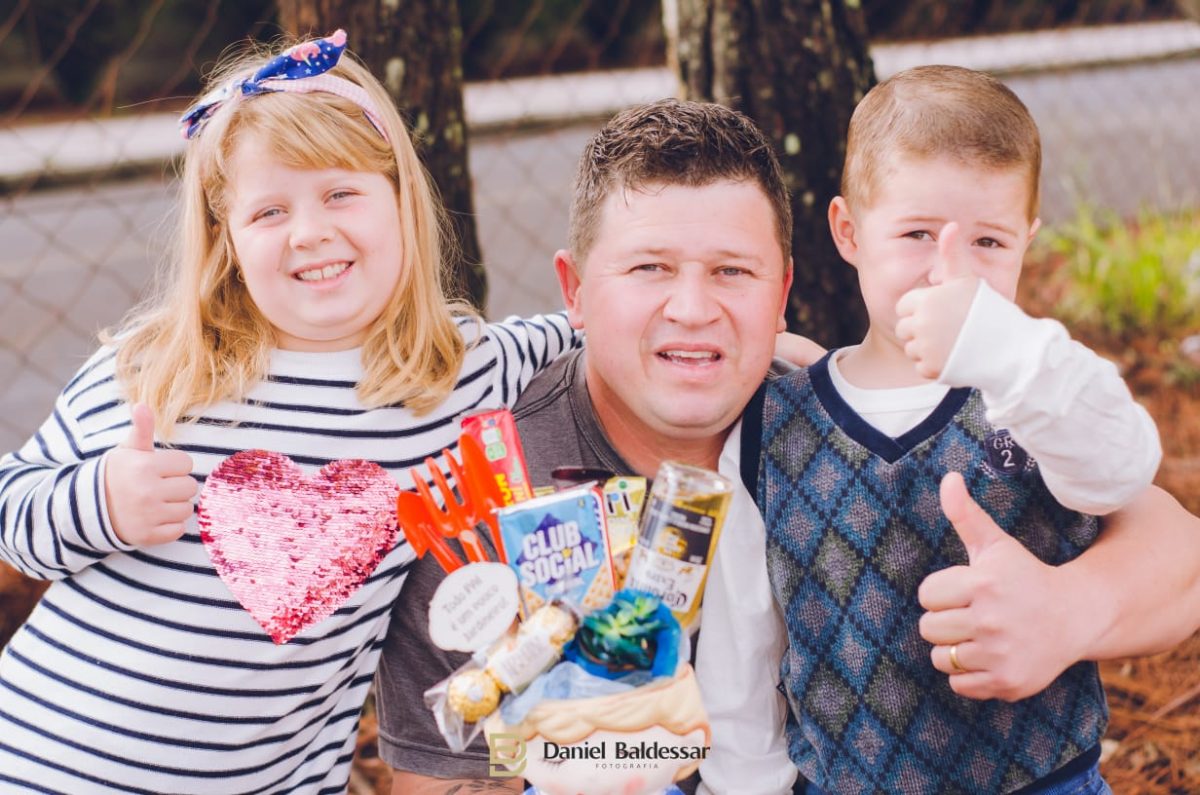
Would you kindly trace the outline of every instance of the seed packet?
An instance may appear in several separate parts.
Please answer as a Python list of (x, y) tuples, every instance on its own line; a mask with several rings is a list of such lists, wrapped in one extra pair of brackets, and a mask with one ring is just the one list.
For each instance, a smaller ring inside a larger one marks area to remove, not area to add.
[(531, 498), (533, 493), (520, 439), (512, 413), (506, 408), (478, 412), (464, 416), (461, 421), (462, 431), (478, 440), (481, 444), (506, 505), (518, 503)]
[(633, 476), (615, 476), (606, 481), (603, 486), (607, 525), (615, 576), (618, 587), (624, 582), (638, 534), (638, 523), (645, 497), (647, 485), (646, 478)]

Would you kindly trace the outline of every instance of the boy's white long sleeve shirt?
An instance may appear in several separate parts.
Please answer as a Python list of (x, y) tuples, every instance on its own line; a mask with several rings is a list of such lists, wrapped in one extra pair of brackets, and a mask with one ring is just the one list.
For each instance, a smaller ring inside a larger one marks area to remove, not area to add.
[(1158, 431), (1147, 411), (1135, 401), (1115, 365), (1071, 338), (1062, 324), (1054, 320), (1032, 318), (981, 280), (966, 320), (938, 381), (953, 387), (969, 386), (978, 389), (986, 407), (988, 420), (994, 427), (1008, 429), (1017, 443), (1036, 459), (1046, 485), (1062, 505), (1084, 513), (1103, 515), (1123, 506), (1154, 480), (1162, 455)]

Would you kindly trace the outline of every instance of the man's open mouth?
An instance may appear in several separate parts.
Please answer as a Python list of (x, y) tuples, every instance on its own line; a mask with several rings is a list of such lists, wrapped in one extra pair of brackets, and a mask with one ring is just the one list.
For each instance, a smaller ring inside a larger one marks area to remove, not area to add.
[(658, 352), (656, 355), (670, 362), (687, 365), (700, 365), (718, 362), (722, 357), (719, 352), (710, 350), (685, 350), (669, 349)]

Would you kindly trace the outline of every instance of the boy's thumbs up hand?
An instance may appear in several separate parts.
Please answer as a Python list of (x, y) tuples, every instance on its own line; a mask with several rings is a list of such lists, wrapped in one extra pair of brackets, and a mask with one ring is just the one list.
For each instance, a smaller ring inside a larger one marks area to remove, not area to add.
[(184, 530), (184, 523), (193, 513), (192, 501), (198, 489), (196, 481), (191, 477), (192, 461), (188, 454), (176, 450), (156, 449), (154, 445), (154, 413), (142, 403), (131, 406), (131, 428), (125, 440), (105, 454), (104, 484), (109, 519), (120, 541), (135, 546), (145, 546), (165, 543), (179, 538)]
[(927, 611), (920, 620), (920, 635), (934, 645), (930, 655), (935, 668), (949, 675), (950, 687), (960, 695), (977, 699), (999, 698), (1010, 702), (1034, 695), (1050, 684), (1065, 668), (1081, 658), (1083, 642), (1072, 634), (1074, 610), (1087, 610), (1080, 602), (1084, 590), (1073, 587), (1068, 571), (1044, 564), (1015, 539), (1003, 531), (969, 495), (960, 473), (948, 473), (941, 482), (941, 507), (968, 551), (969, 565), (946, 568), (927, 576), (918, 590), (918, 600)]
[(937, 248), (937, 260), (940, 271), (940, 282), (943, 283), (961, 278), (968, 278), (973, 275), (968, 261), (969, 249), (964, 243), (964, 237), (957, 222), (949, 222), (940, 231)]
[(915, 363), (918, 375), (933, 379), (940, 377), (965, 321), (979, 283), (970, 266), (970, 252), (955, 221), (944, 225), (939, 234), (936, 253), (928, 275), (931, 286), (911, 290), (901, 297), (896, 307), (897, 319), (896, 334), (907, 356)]

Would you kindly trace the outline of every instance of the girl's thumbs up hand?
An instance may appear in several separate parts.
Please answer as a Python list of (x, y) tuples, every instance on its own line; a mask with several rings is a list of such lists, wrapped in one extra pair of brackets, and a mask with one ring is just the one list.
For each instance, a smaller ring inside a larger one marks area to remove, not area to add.
[(105, 454), (104, 483), (109, 519), (119, 539), (130, 546), (146, 546), (166, 543), (177, 539), (183, 534), (185, 521), (194, 513), (192, 501), (198, 489), (196, 481), (191, 477), (192, 461), (190, 455), (178, 450), (156, 449), (154, 445), (155, 414), (146, 405), (138, 403), (131, 407), (132, 422), (129, 434), (122, 443)]

